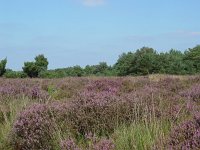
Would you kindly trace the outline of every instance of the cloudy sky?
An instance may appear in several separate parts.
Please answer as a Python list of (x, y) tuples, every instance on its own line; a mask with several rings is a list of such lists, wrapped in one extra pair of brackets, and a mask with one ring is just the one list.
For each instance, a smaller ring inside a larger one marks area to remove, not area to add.
[(119, 56), (122, 52), (133, 51), (144, 46), (152, 47), (159, 51), (166, 51), (173, 48), (183, 51), (190, 47), (193, 47), (200, 43), (200, 0), (122, 0), (0, 0), (0, 59), (8, 57), (8, 67), (14, 70), (21, 70), (24, 61), (32, 61), (37, 54), (44, 54), (50, 62), (49, 69), (78, 65), (84, 66), (88, 64), (97, 64), (98, 62), (105, 61), (109, 64), (114, 64)]

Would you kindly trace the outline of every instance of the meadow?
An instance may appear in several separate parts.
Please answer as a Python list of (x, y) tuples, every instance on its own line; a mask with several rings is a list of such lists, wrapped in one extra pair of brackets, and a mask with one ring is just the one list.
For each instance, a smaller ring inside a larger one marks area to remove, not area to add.
[(175, 150), (200, 149), (200, 76), (181, 76), (159, 75), (148, 75), (150, 76), (130, 77), (72, 77), (57, 79), (12, 79), (0, 78), (0, 149), (3, 150), (152, 150), (172, 149)]

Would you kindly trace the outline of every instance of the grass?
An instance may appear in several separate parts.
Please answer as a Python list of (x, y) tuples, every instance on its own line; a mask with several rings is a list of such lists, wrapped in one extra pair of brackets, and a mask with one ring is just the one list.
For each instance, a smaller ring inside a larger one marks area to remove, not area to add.
[(154, 122), (146, 123), (142, 122), (138, 123), (134, 123), (129, 126), (125, 125), (120, 126), (118, 129), (116, 129), (113, 135), (114, 137), (114, 141), (116, 148), (116, 150), (148, 150), (153, 148), (157, 143), (158, 141), (160, 146), (164, 144), (162, 143), (169, 132), (171, 127), (170, 122), (164, 121), (156, 121)]
[[(128, 98), (135, 101), (131, 107), (133, 112), (127, 111), (129, 107), (123, 107), (122, 112), (127, 113), (127, 117), (133, 115), (133, 120), (125, 122), (122, 126), (117, 119), (115, 128), (108, 134), (97, 135), (99, 139), (107, 137), (113, 141), (116, 150), (136, 150), (165, 149), (166, 143), (169, 137), (170, 132), (172, 128), (181, 122), (192, 118), (191, 113), (186, 107), (187, 105), (187, 99), (179, 95), (179, 93), (200, 82), (200, 80), (187, 80), (190, 76), (179, 76), (151, 75), (147, 78), (139, 77), (135, 78), (129, 77), (123, 78), (123, 83), (120, 88), (121, 96), (128, 94), (130, 94)], [(45, 105), (50, 105), (55, 102), (67, 102), (74, 99), (79, 98), (77, 93), (84, 91), (87, 85), (93, 83), (93, 81), (102, 79), (91, 78), (86, 79), (86, 78), (47, 80), (40, 80), (40, 86), (49, 94), (50, 98), (45, 101), (41, 101), (25, 96), (18, 97), (8, 98), (0, 93), (1, 97), (0, 98), (0, 150), (14, 150), (13, 146), (10, 141), (12, 141), (12, 128), (18, 114), (34, 103), (45, 103)], [(55, 133), (53, 133), (52, 142), (54, 146), (53, 150), (60, 150), (60, 141), (72, 138), (82, 150), (88, 149), (88, 145), (90, 145), (83, 134), (75, 134), (76, 130), (71, 127), (69, 121), (66, 123), (63, 117), (60, 123), (56, 122), (57, 115), (52, 109), (52, 120), (55, 125)], [(33, 78), (23, 83), (31, 83), (33, 87), (37, 83)], [(169, 85), (164, 79), (170, 77), (171, 81)], [(14, 85), (18, 88), (17, 82), (11, 80)], [(194, 103), (194, 105), (199, 108), (199, 101)], [(118, 112), (114, 113), (112, 111), (111, 115), (118, 115)], [(106, 123), (112, 123), (111, 117)], [(106, 117), (107, 113), (99, 112), (104, 114), (103, 119)], [(98, 120), (98, 117), (94, 116), (91, 118)], [(114, 78), (105, 78), (110, 80), (114, 80)], [(143, 89), (147, 86), (149, 87), (144, 90)], [(176, 78), (181, 80), (173, 80)], [(171, 90), (175, 87), (175, 91)], [(80, 114), (80, 118), (84, 117)], [(121, 80), (120, 77), (117, 81)], [(7, 82), (6, 80), (1, 82)], [(106, 109), (102, 109), (103, 112)], [(95, 129), (98, 126), (94, 126)], [(159, 89), (158, 92), (155, 90)], [(135, 93), (139, 95), (134, 95)], [(175, 119), (172, 116), (174, 115)], [(152, 92), (150, 92), (152, 88)]]
[(18, 99), (10, 100), (7, 102), (2, 104), (1, 102), (0, 105), (0, 112), (2, 115), (2, 120), (0, 120), (0, 149), (11, 150), (12, 150), (12, 148), (10, 142), (10, 137), (9, 137), (11, 133), (13, 122), (15, 121), (17, 114), (23, 110), (25, 108), (32, 103), (29, 98), (26, 98), (22, 99)]

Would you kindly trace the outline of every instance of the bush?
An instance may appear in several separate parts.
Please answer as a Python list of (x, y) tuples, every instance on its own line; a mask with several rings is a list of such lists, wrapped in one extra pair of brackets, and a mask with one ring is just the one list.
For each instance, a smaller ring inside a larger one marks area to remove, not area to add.
[(5, 68), (7, 63), (7, 59), (3, 59), (5, 60), (1, 60), (0, 63), (0, 76), (1, 76), (6, 72), (6, 68)]
[(194, 100), (192, 101), (199, 102), (200, 100), (200, 85), (199, 84), (195, 84), (197, 85), (194, 85), (190, 88), (179, 93), (181, 94), (181, 95), (189, 99), (190, 100)]
[(6, 72), (3, 76), (7, 78), (26, 78), (27, 76), (28, 75), (20, 71), (13, 71), (9, 70), (7, 71)]
[(14, 124), (13, 133), (14, 131), (14, 137), (15, 137), (13, 142), (15, 149), (52, 149), (53, 147), (53, 140), (55, 128), (54, 126), (55, 126), (52, 118), (51, 111), (48, 107), (47, 105), (37, 104), (35, 104), (28, 108), (20, 114), (17, 120)]
[(47, 92), (41, 89), (40, 85), (36, 84), (34, 84), (30, 83), (25, 80), (15, 79), (17, 80), (7, 80), (2, 83), (0, 89), (0, 96), (2, 97), (9, 98), (7, 97), (16, 98), (28, 97), (32, 99), (46, 100), (49, 96)]
[[(89, 132), (95, 133), (99, 135), (106, 135), (113, 132), (115, 127), (119, 125), (124, 123), (128, 124), (136, 120), (143, 120), (143, 119), (147, 120), (151, 117), (156, 115), (159, 116), (160, 114), (158, 107), (156, 107), (156, 102), (152, 104), (151, 98), (152, 100), (152, 93), (155, 93), (159, 90), (146, 87), (141, 91), (128, 93), (124, 94), (120, 93), (121, 81), (103, 80), (101, 82), (97, 80), (90, 83), (86, 88), (86, 89), (79, 93), (72, 101), (72, 111), (69, 116), (68, 125), (72, 127), (77, 133), (83, 135)], [(137, 102), (137, 106), (135, 105)]]
[(48, 64), (47, 58), (44, 57), (44, 55), (39, 55), (35, 57), (35, 62), (26, 62), (24, 63), (24, 67), (22, 68), (25, 74), (26, 73), (29, 77), (33, 78), (31, 77), (38, 77), (39, 73), (47, 70)]
[(183, 122), (183, 123), (174, 128), (170, 135), (170, 137), (168, 147), (175, 150), (184, 149), (199, 149), (200, 147), (200, 118), (199, 114), (195, 114), (193, 120)]
[(60, 144), (61, 148), (61, 150), (82, 150), (80, 149), (79, 149), (77, 145), (76, 144), (73, 139), (68, 139), (66, 140), (62, 140)]

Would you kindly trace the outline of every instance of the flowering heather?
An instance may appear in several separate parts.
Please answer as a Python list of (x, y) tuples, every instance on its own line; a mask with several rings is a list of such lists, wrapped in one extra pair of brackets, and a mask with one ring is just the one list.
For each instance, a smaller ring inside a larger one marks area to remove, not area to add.
[(96, 143), (93, 147), (94, 150), (114, 150), (115, 147), (112, 141), (108, 139), (101, 139), (100, 141)]
[(30, 82), (30, 84), (28, 80), (22, 80), (19, 79), (15, 80), (7, 80), (3, 82), (1, 81), (2, 83), (0, 87), (0, 99), (4, 97), (16, 98), (25, 97), (23, 96), (28, 97), (32, 99), (47, 99), (48, 97), (48, 93), (46, 91), (42, 90), (39, 84), (38, 83)]
[[(197, 77), (191, 81), (170, 77), (154, 80), (148, 77), (139, 77), (135, 78), (129, 77), (122, 77), (120, 78), (72, 78), (56, 79), (52, 80), (46, 79), (5, 80), (0, 79), (0, 117), (2, 124), (8, 122), (11, 114), (13, 119), (11, 123), (12, 127), (12, 138), (14, 149), (52, 149), (61, 148), (65, 150), (70, 149), (108, 150), (117, 149), (112, 143), (114, 140), (114, 131), (122, 125), (130, 126), (132, 124), (144, 124), (145, 126), (149, 124), (154, 124), (154, 121), (162, 122), (166, 122), (170, 124), (177, 124), (181, 121), (185, 120), (198, 112), (199, 108), (198, 97), (199, 88)], [(193, 148), (198, 147), (199, 129), (199, 120), (196, 114), (194, 119), (183, 123), (174, 128), (170, 136), (170, 140), (168, 146), (176, 149), (188, 147)], [(27, 99), (27, 103), (22, 106), (18, 111), (19, 115), (13, 115), (12, 107), (12, 102), (16, 99), (22, 101), (22, 105)], [(145, 138), (149, 138), (164, 137), (162, 136), (154, 136), (152, 135)], [(133, 144), (138, 139), (131, 139)], [(155, 132), (159, 134), (158, 129), (154, 128)], [(74, 137), (71, 139), (65, 139), (65, 137)], [(150, 141), (157, 141), (160, 139), (154, 139)], [(30, 105), (35, 102), (41, 103)], [(136, 132), (142, 133), (141, 129)], [(44, 101), (48, 98), (51, 101)], [(159, 143), (167, 143), (163, 141)], [(151, 130), (151, 125), (148, 130)]]
[(180, 91), (180, 95), (181, 95), (188, 99), (198, 102), (200, 101), (200, 84), (196, 84), (194, 85), (190, 88), (181, 92)]
[(89, 91), (87, 92), (83, 92), (78, 95), (75, 100), (72, 101), (72, 105), (73, 109), (70, 116), (69, 115), (70, 119), (68, 122), (69, 125), (73, 126), (73, 128), (82, 134), (83, 134), (87, 133), (91, 131), (95, 132), (100, 132), (110, 130), (114, 127), (117, 121), (117, 115), (112, 115), (117, 113), (117, 106), (119, 99), (116, 95), (107, 91), (103, 92), (97, 92)]
[(86, 86), (86, 90), (88, 91), (99, 92), (103, 92), (103, 91), (105, 92), (114, 93), (118, 92), (122, 83), (120, 80), (112, 80), (106, 79), (102, 79), (100, 80), (96, 80), (92, 81)]
[(69, 139), (67, 140), (62, 140), (60, 146), (61, 144), (61, 150), (82, 150), (79, 148), (78, 147), (74, 141), (73, 139)]
[[(155, 97), (159, 89), (146, 86), (141, 90), (124, 94), (122, 93), (119, 94), (120, 90), (120, 86), (114, 82), (114, 87), (110, 86), (109, 88), (100, 88), (97, 86), (91, 89), (86, 87), (86, 89), (82, 91), (71, 101), (73, 109), (71, 115), (69, 116), (70, 120), (67, 123), (80, 133), (83, 134), (90, 132), (90, 131), (95, 133), (102, 134), (102, 132), (111, 133), (113, 132), (114, 128), (120, 124), (125, 123), (129, 123), (138, 119), (142, 120), (144, 117), (148, 119), (155, 114), (155, 115), (160, 116), (159, 110), (157, 106), (157, 102), (152, 100), (152, 94), (155, 94)], [(104, 83), (108, 84), (110, 82), (104, 81), (100, 84), (98, 80), (98, 82), (94, 82), (94, 86), (95, 85), (102, 85), (99, 87), (104, 87)], [(100, 90), (97, 93), (96, 90)], [(161, 96), (158, 93), (157, 96)], [(91, 85), (88, 87), (92, 87)], [(113, 86), (113, 81), (112, 84)]]
[(19, 117), (14, 124), (13, 130), (15, 139), (14, 137), (14, 145), (15, 149), (23, 149), (21, 150), (30, 149), (51, 149), (52, 147), (51, 143), (54, 130), (54, 125), (52, 120), (50, 111), (47, 105), (41, 104), (34, 104), (21, 113)]
[(91, 133), (86, 134), (85, 137), (86, 141), (89, 141), (86, 143), (89, 143), (87, 147), (89, 147), (86, 149), (97, 150), (114, 150), (114, 146), (115, 148), (113, 141), (111, 139), (101, 138), (100, 139), (94, 134), (90, 132)]
[(200, 149), (200, 115), (198, 114), (197, 113), (194, 117), (194, 119), (189, 121), (186, 121), (183, 123), (174, 128), (171, 134), (170, 135), (169, 143), (168, 147), (172, 149), (179, 150), (177, 149), (182, 149), (186, 150), (191, 149)]
[[(98, 140), (96, 136), (92, 136), (94, 137), (86, 138), (88, 143), (90, 143), (83, 149), (94, 150), (114, 150), (115, 147), (112, 140), (110, 139), (103, 138)], [(61, 148), (61, 150), (84, 150), (81, 148), (75, 143), (73, 139), (70, 138), (66, 140), (62, 140), (60, 144)]]

